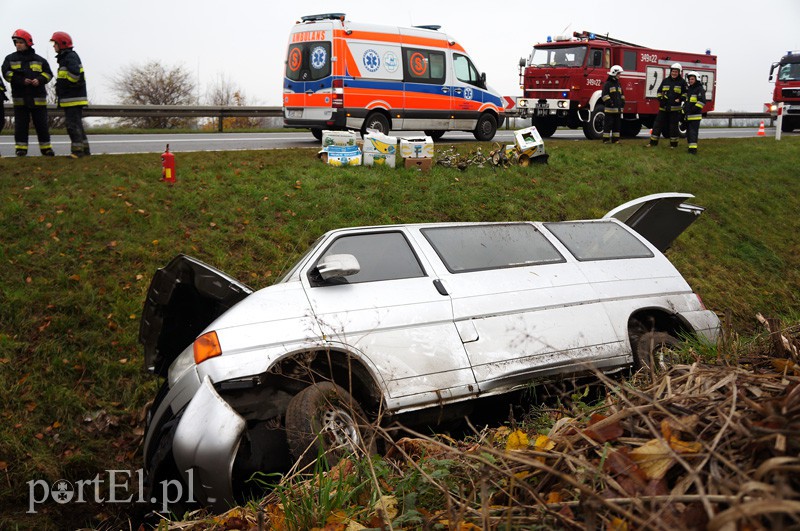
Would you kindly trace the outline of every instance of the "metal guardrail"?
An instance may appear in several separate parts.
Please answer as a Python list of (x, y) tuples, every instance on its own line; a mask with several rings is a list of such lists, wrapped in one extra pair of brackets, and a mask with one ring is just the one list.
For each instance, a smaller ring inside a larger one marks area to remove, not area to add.
[[(235, 117), (283, 117), (283, 107), (249, 106), (221, 106), (177, 105), (91, 105), (84, 108), (83, 115), (87, 117), (191, 117), (197, 118), (209, 117), (218, 119), (218, 131), (223, 133), (223, 124), (224, 118)], [(771, 114), (762, 112), (712, 112), (707, 114), (705, 118), (711, 120), (721, 119), (728, 120), (728, 127), (733, 127), (733, 121), (737, 119), (756, 119), (769, 120), (769, 125), (774, 126)], [(63, 115), (63, 110), (53, 105), (48, 105), (48, 112), (58, 115)], [(13, 116), (13, 110), (10, 104), (6, 104), (6, 116)]]

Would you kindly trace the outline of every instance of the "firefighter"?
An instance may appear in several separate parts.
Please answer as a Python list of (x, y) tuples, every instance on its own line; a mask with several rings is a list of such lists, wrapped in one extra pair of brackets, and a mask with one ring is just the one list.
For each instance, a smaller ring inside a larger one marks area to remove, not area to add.
[(3, 79), (2, 75), (0, 75), (0, 97), (0, 115), (0, 132), (1, 134), (5, 124), (5, 116), (4, 101), (8, 100), (6, 93), (6, 88)]
[(52, 72), (46, 60), (34, 52), (32, 36), (26, 30), (18, 29), (11, 35), (17, 51), (5, 57), (1, 68), (3, 77), (8, 81), (11, 87), (14, 110), (15, 132), (15, 148), (17, 156), (26, 156), (28, 152), (28, 135), (29, 124), (32, 118), (36, 132), (41, 153), (45, 156), (54, 156), (48, 126), (47, 99), (46, 85), (52, 78)]
[(614, 64), (608, 72), (608, 78), (603, 87), (602, 92), (602, 99), (604, 106), (604, 122), (603, 143), (618, 143), (620, 138), (621, 120), (625, 102), (623, 91), (619, 81), (619, 76), (623, 71), (622, 67)]
[(685, 75), (688, 81), (687, 98), (684, 104), (684, 118), (686, 122), (688, 147), (689, 154), (697, 154), (699, 131), (702, 115), (703, 108), (706, 102), (705, 93), (705, 88), (699, 78), (698, 72), (690, 71)]
[(666, 126), (670, 139), (670, 147), (674, 149), (678, 146), (679, 134), (679, 127), (683, 110), (683, 103), (686, 97), (687, 84), (681, 75), (683, 67), (678, 63), (673, 63), (671, 67), (669, 76), (663, 80), (658, 89), (659, 111), (654, 124), (648, 147), (657, 146), (662, 131)]
[(89, 143), (82, 123), (82, 108), (88, 105), (87, 92), (84, 70), (80, 58), (73, 48), (73, 41), (68, 33), (60, 31), (56, 31), (51, 38), (59, 66), (56, 81), (56, 92), (58, 106), (64, 109), (66, 128), (71, 140), (71, 152), (69, 156), (74, 159), (90, 155)]

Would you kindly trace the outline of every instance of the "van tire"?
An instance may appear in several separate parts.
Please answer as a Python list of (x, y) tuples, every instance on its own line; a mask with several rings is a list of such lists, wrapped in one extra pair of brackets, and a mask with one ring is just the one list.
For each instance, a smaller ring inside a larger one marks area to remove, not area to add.
[(652, 364), (654, 364), (654, 372), (659, 372), (667, 368), (671, 363), (670, 351), (680, 348), (682, 342), (677, 338), (665, 332), (657, 331), (651, 331), (641, 335), (636, 342), (634, 350), (634, 370), (638, 370), (644, 368), (649, 371)]
[(310, 131), (314, 138), (318, 141), (322, 139), (322, 129), (320, 128), (311, 128)]
[(388, 135), (390, 131), (390, 126), (389, 121), (385, 115), (380, 112), (375, 111), (368, 115), (363, 124), (361, 132), (362, 136), (366, 134), (368, 129), (373, 129), (385, 135)]
[(484, 113), (479, 118), (473, 133), (476, 139), (480, 141), (489, 141), (495, 136), (497, 129), (497, 120), (492, 114)]

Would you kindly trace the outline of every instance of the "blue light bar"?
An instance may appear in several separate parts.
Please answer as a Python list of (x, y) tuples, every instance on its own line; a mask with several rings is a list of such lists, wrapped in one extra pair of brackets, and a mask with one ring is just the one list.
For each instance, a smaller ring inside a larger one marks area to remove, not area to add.
[(553, 42), (552, 41), (552, 37), (551, 36), (547, 36), (546, 42), (549, 43)]
[(711, 49), (706, 49), (706, 50), (705, 54), (707, 55), (711, 55)]
[(590, 33), (589, 36), (589, 40), (594, 40), (596, 39), (596, 35), (594, 33)]

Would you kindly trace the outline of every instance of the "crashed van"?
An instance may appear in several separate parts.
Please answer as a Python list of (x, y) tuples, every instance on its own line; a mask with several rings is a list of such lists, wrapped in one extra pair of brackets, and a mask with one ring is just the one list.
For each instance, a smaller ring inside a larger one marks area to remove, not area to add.
[(422, 417), (457, 407), (461, 415), (477, 398), (503, 395), (544, 379), (590, 371), (614, 372), (649, 364), (654, 351), (690, 336), (714, 342), (720, 323), (663, 253), (672, 241), (703, 212), (703, 208), (686, 202), (691, 194), (665, 193), (641, 198), (617, 207), (601, 219), (556, 222), (440, 223), (344, 228), (327, 232), (273, 285), (257, 291), (195, 258), (180, 255), (154, 274), (146, 299), (140, 330), (147, 370), (166, 379), (147, 416), (144, 456), (147, 486), (153, 491), (166, 482), (181, 482), (197, 501), (221, 510), (233, 503), (240, 488), (255, 472), (286, 472), (292, 465), (313, 463), (319, 455), (353, 447), (372, 448), (365, 426), (406, 415)]

